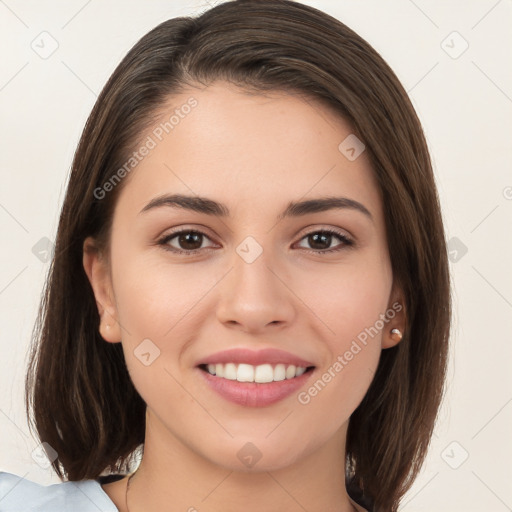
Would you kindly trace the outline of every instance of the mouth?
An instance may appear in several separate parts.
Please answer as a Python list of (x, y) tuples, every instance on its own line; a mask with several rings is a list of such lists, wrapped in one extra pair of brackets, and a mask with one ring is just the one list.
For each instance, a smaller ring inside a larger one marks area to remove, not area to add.
[(269, 384), (269, 383), (295, 379), (313, 371), (316, 366), (299, 366), (291, 364), (267, 364), (254, 365), (243, 363), (236, 364), (232, 362), (227, 363), (207, 364), (202, 364), (198, 365), (199, 369), (218, 379), (222, 379), (246, 383)]
[(242, 347), (217, 352), (196, 361), (195, 368), (201, 377), (200, 381), (209, 389), (225, 400), (235, 404), (250, 407), (261, 407), (268, 406), (291, 396), (304, 386), (314, 373), (316, 366), (310, 361), (290, 352), (268, 347), (255, 351)]
[(207, 388), (223, 399), (238, 406), (249, 407), (266, 407), (281, 401), (298, 393), (300, 389), (304, 387), (309, 379), (314, 375), (315, 366), (299, 366), (288, 364), (260, 364), (256, 366), (244, 363), (199, 364), (196, 368), (202, 377), (202, 381)]

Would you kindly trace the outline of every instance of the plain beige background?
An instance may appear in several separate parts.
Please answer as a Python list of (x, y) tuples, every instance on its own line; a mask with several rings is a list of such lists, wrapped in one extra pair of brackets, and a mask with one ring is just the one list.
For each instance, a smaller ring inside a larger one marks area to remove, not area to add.
[[(511, 438), (512, 414), (511, 358), (512, 354), (512, 171), (512, 70), (509, 64), (511, 42), (512, 0), (434, 1), (320, 0), (304, 2), (337, 17), (369, 41), (393, 68), (411, 96), (424, 127), (433, 158), (449, 241), (454, 299), (453, 341), (447, 394), (424, 469), (402, 504), (402, 512), (512, 511), (512, 442)], [(54, 238), (72, 155), (86, 119), (102, 86), (123, 56), (140, 37), (163, 20), (177, 16), (197, 14), (218, 2), (170, 1), (72, 0), (67, 2), (0, 0), (0, 221), (2, 240), (0, 255), (0, 468), (43, 484), (60, 482), (50, 469), (36, 464), (37, 443), (29, 434), (24, 410), (23, 389), (27, 350), (42, 286), (49, 265), (47, 249)]]

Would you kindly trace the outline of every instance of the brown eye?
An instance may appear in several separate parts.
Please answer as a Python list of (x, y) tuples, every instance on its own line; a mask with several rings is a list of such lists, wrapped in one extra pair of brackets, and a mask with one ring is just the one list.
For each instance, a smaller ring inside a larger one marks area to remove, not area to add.
[(177, 243), (181, 249), (190, 250), (195, 250), (200, 248), (202, 244), (202, 234), (195, 232), (189, 232), (177, 235)]
[[(213, 246), (201, 247), (205, 239), (210, 240), (210, 238), (203, 232), (195, 230), (182, 230), (167, 235), (157, 243), (163, 246), (166, 250), (180, 254), (193, 255), (205, 250), (209, 249)], [(354, 241), (344, 234), (335, 230), (324, 229), (312, 232), (304, 236), (301, 240), (306, 240), (311, 249), (305, 252), (317, 254), (326, 254), (340, 251), (344, 249), (355, 245)], [(330, 249), (332, 243), (336, 238), (341, 242)]]
[(308, 236), (308, 240), (312, 248), (316, 250), (328, 249), (331, 244), (333, 236), (329, 234), (323, 233), (315, 233)]
[[(343, 233), (333, 230), (317, 230), (319, 231), (312, 232), (304, 236), (301, 240), (306, 240), (308, 244), (311, 248), (311, 252), (318, 254), (322, 254), (340, 251), (345, 247), (349, 247), (354, 245), (354, 242)], [(337, 238), (340, 242), (334, 248), (330, 248), (332, 241)]]
[(194, 254), (201, 251), (203, 242), (205, 238), (209, 240), (209, 238), (206, 234), (199, 231), (191, 230), (184, 230), (172, 233), (166, 236), (157, 243), (164, 246), (168, 250), (173, 252), (182, 253)]

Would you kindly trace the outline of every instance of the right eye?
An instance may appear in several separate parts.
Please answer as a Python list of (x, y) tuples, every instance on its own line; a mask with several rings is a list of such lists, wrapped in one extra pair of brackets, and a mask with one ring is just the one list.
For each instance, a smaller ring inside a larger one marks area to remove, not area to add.
[[(194, 247), (198, 245), (201, 246), (204, 238), (210, 239), (205, 233), (195, 230), (186, 229), (184, 230), (180, 230), (166, 235), (158, 241), (158, 244), (163, 246), (164, 249), (180, 254), (194, 255), (201, 251), (201, 247)], [(174, 246), (169, 242), (176, 238), (176, 243), (178, 247)]]

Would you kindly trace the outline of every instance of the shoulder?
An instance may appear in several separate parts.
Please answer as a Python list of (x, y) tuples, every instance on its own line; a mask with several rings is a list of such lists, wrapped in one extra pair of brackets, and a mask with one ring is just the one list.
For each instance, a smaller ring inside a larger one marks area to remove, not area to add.
[(99, 482), (95, 480), (71, 481), (44, 486), (20, 476), (10, 473), (0, 471), (0, 512), (64, 512), (68, 511), (79, 512), (119, 512), (114, 504), (103, 490)]

